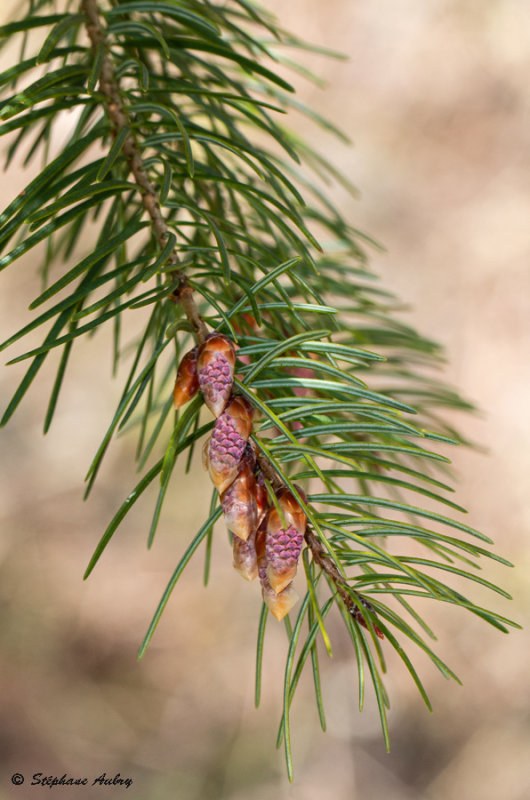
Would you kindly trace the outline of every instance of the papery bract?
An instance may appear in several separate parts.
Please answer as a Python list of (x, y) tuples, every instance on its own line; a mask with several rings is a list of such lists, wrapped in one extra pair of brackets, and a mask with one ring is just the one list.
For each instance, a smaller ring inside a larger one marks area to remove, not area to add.
[(258, 571), (257, 558), (255, 548), (255, 532), (252, 532), (246, 541), (235, 535), (233, 539), (233, 565), (237, 572), (246, 580), (251, 581), (257, 577)]
[(257, 529), (256, 482), (254, 471), (255, 456), (252, 449), (248, 444), (241, 460), (238, 473), (232, 484), (226, 490), (221, 498), (224, 517), (227, 527), (238, 537), (244, 540), (248, 539), (249, 535)]

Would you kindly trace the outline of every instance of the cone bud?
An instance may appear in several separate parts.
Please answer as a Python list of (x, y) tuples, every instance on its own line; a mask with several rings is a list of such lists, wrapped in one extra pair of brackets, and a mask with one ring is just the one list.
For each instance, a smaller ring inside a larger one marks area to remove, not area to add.
[(235, 345), (223, 334), (212, 333), (200, 347), (197, 361), (198, 381), (206, 404), (215, 417), (219, 417), (225, 408), (231, 395), (236, 356)]
[(255, 536), (255, 546), (258, 568), (258, 573), (260, 580), (263, 600), (276, 619), (281, 620), (291, 609), (299, 599), (298, 595), (290, 583), (285, 586), (282, 591), (276, 592), (270, 582), (267, 573), (266, 543), (268, 514), (262, 522)]
[(173, 401), (175, 408), (179, 408), (190, 400), (197, 393), (199, 386), (199, 381), (197, 371), (198, 348), (193, 348), (184, 355), (179, 364), (173, 394)]
[(252, 426), (252, 408), (245, 398), (238, 396), (233, 396), (226, 409), (216, 420), (209, 445), (206, 459), (211, 479), (221, 495), (233, 482), (238, 474), (241, 460), (245, 451)]
[(239, 433), (245, 441), (249, 438), (252, 428), (253, 408), (251, 404), (246, 398), (241, 395), (233, 395), (227, 405), (224, 413), (228, 414), (234, 421), (237, 429)]
[[(271, 586), (279, 594), (294, 578), (296, 574), (298, 561), (303, 544), (305, 528), (305, 514), (302, 527), (299, 516), (286, 511), (284, 515), (286, 527), (275, 507), (268, 514), (265, 544), (266, 566), (266, 573)], [(281, 509), (283, 504), (279, 498)]]

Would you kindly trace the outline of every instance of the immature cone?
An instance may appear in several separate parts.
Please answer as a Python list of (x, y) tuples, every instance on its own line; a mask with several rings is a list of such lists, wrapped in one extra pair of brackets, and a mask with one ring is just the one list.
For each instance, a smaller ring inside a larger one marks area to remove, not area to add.
[(216, 421), (210, 441), (206, 460), (212, 481), (221, 495), (230, 486), (237, 476), (240, 464), (252, 426), (252, 408), (249, 402), (241, 396), (234, 396), (227, 405), (226, 409)]
[(175, 408), (179, 408), (190, 400), (197, 393), (199, 386), (199, 381), (197, 373), (197, 368), (198, 348), (195, 347), (184, 355), (178, 367), (176, 380), (173, 395), (173, 401)]
[(257, 526), (256, 487), (256, 480), (254, 474), (255, 457), (252, 448), (247, 444), (239, 469), (237, 476), (234, 481), (226, 490), (221, 499), (224, 516), (228, 529), (241, 539), (247, 540), (252, 532), (255, 532)]
[(255, 531), (252, 531), (249, 536), (247, 542), (237, 536), (233, 537), (233, 565), (236, 570), (245, 580), (252, 581), (257, 577), (258, 571), (257, 558), (255, 548)]
[(225, 335), (212, 333), (200, 347), (197, 364), (199, 384), (206, 404), (215, 417), (219, 417), (227, 405), (232, 389), (235, 362), (236, 358), (234, 345)]
[(276, 508), (270, 510), (267, 521), (266, 546), (267, 577), (274, 591), (280, 593), (294, 578), (297, 571), (297, 565), (303, 543), (307, 520), (305, 515), (292, 493), (287, 489), (281, 489), (276, 496), (284, 517), (284, 523)]
[(290, 583), (280, 592), (275, 592), (271, 585), (267, 576), (267, 566), (265, 541), (266, 537), (266, 519), (264, 521), (256, 533), (255, 544), (258, 566), (258, 570), (262, 591), (262, 596), (265, 603), (273, 615), (279, 620), (283, 618), (299, 600), (299, 596)]

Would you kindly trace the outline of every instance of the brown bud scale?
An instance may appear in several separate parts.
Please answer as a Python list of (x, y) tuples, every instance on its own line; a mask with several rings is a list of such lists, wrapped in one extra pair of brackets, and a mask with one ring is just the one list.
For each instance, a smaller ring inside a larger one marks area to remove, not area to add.
[(199, 381), (197, 373), (197, 364), (198, 348), (196, 347), (186, 353), (181, 360), (178, 369), (173, 394), (173, 401), (175, 408), (179, 408), (190, 400), (197, 393), (199, 386)]
[(244, 540), (248, 539), (251, 533), (255, 532), (257, 525), (257, 511), (255, 495), (256, 491), (256, 482), (253, 470), (254, 462), (254, 454), (251, 447), (247, 444), (237, 475), (233, 483), (227, 488), (222, 497), (222, 507), (227, 527), (238, 537)]
[(257, 558), (255, 548), (255, 532), (251, 532), (247, 541), (235, 536), (233, 540), (233, 565), (237, 572), (246, 580), (251, 581), (257, 577), (258, 573)]

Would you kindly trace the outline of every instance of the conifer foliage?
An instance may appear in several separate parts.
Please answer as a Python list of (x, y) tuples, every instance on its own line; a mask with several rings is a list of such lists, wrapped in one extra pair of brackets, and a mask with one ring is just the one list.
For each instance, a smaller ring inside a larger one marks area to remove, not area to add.
[[(261, 588), (264, 602), (258, 625), (256, 699), (259, 703), (263, 645), (269, 609), (285, 623), (288, 637), (283, 709), (278, 744), (285, 747), (288, 775), (292, 777), (289, 713), (301, 672), (310, 663), (321, 724), (326, 727), (319, 663), (321, 644), (332, 654), (325, 618), (339, 614), (357, 666), (361, 709), (367, 673), (375, 692), (386, 746), (388, 698), (382, 681), (385, 649), (395, 647), (429, 708), (429, 701), (408, 652), (409, 643), (423, 650), (445, 677), (456, 677), (430, 646), (431, 631), (413, 605), (417, 597), (455, 604), (504, 631), (514, 623), (478, 605), (451, 584), (466, 579), (506, 595), (480, 575), (477, 560), (494, 557), (487, 537), (460, 521), (461, 508), (448, 498), (447, 458), (438, 452), (438, 444), (460, 442), (460, 436), (442, 420), (444, 408), (468, 409), (468, 404), (427, 372), (441, 363), (439, 347), (397, 319), (393, 297), (378, 286), (366, 260), (370, 240), (350, 225), (325, 194), (330, 183), (350, 184), (327, 160), (286, 127), (289, 113), (301, 114), (344, 140), (343, 133), (298, 102), (286, 77), (297, 65), (297, 51), (309, 48), (251, 0), (68, 0), (28, 0), (19, 18), (1, 28), (2, 45), (20, 44), (12, 66), (1, 73), (1, 133), (7, 135), (6, 164), (43, 158), (44, 166), (0, 215), (1, 270), (38, 246), (43, 286), (33, 301), (34, 319), (2, 344), (2, 349), (21, 344), (26, 335), (42, 329), (42, 344), (15, 355), (10, 363), (28, 361), (28, 369), (3, 414), (2, 425), (11, 418), (52, 349), (62, 354), (44, 423), (49, 429), (76, 339), (113, 325), (114, 361), (130, 357), (128, 374), (117, 409), (87, 473), (87, 495), (114, 434), (127, 425), (137, 433), (140, 480), (103, 533), (85, 574), (89, 575), (130, 508), (152, 483), (160, 486), (148, 540), (151, 546), (177, 458), (186, 459), (188, 469), (200, 469), (200, 445), (214, 488), (204, 524), (189, 543), (167, 586), (139, 653), (144, 653), (175, 584), (197, 549), (205, 549), (208, 569), (213, 525), (223, 514), (231, 537), (235, 570)], [(134, 313), (144, 327), (133, 354), (121, 337), (121, 320)], [(62, 136), (66, 111), (76, 119)]]

